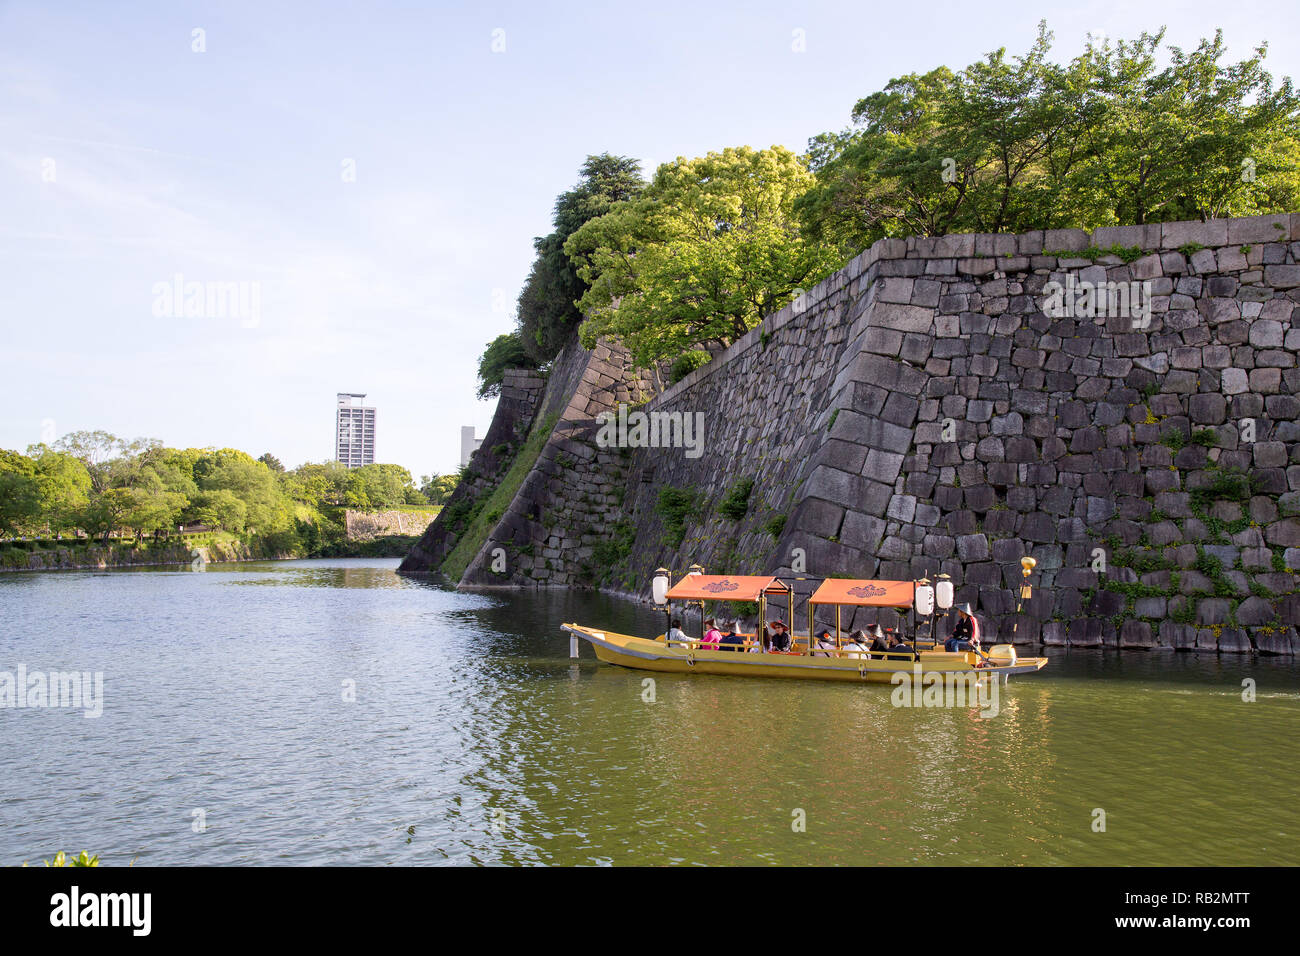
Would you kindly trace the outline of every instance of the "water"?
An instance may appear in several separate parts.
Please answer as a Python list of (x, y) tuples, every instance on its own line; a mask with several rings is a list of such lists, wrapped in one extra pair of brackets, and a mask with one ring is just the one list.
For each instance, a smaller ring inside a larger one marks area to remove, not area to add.
[[(210, 566), (206, 571), (135, 570), (0, 575), (0, 669), (104, 671), (104, 716), (92, 720), (71, 709), (0, 709), (0, 865), (88, 849), (109, 864), (379, 864), (506, 863), (611, 864), (813, 863), (848, 864), (1291, 864), (1300, 859), (1300, 814), (1295, 797), (1300, 730), (1300, 672), (1289, 659), (1056, 651), (1047, 670), (1004, 687), (997, 718), (980, 719), (977, 709), (907, 709), (890, 706), (890, 687), (655, 674), (655, 702), (643, 701), (643, 674), (597, 663), (585, 644), (581, 663), (570, 662), (561, 620), (593, 623), (615, 631), (648, 633), (663, 619), (645, 607), (584, 593), (465, 594), (395, 576), (396, 560), (334, 560)], [(1242, 678), (1258, 682), (1255, 703), (1242, 702)], [(1096, 809), (1105, 810), (1105, 832), (1093, 832)]]

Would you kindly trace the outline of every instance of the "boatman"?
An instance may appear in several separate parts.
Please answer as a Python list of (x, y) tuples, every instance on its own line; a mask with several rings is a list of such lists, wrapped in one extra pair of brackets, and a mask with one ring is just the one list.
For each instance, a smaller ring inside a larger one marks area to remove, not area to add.
[(945, 650), (950, 652), (957, 651), (973, 651), (980, 652), (981, 638), (981, 631), (979, 623), (973, 614), (969, 603), (958, 604), (954, 609), (957, 613), (957, 621), (949, 638), (945, 643)]

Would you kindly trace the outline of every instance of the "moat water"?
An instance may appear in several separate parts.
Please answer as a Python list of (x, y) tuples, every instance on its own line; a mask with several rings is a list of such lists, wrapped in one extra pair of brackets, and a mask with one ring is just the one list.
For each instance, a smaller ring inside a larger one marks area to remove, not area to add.
[(656, 674), (651, 701), (640, 673), (598, 663), (587, 646), (574, 663), (559, 624), (570, 619), (624, 632), (651, 634), (663, 619), (645, 606), (591, 593), (466, 593), (397, 576), (395, 560), (326, 560), (100, 572), (52, 572), (0, 575), (0, 673), (103, 672), (102, 715), (88, 720), (79, 708), (0, 706), (0, 866), (88, 850), (109, 865), (238, 864), (1292, 864), (1300, 861), (1300, 666), (1289, 658), (1048, 649), (1049, 667), (1000, 688), (997, 717), (982, 717), (979, 706), (916, 709), (892, 706), (892, 687)]

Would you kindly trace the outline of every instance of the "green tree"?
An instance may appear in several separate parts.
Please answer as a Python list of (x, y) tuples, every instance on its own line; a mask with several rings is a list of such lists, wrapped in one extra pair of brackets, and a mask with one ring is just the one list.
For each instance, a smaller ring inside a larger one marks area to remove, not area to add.
[(460, 480), (459, 474), (449, 474), (447, 475), (439, 475), (423, 476), (420, 481), (420, 489), (424, 496), (433, 505), (444, 505)]
[(768, 314), (791, 302), (797, 290), (810, 287), (842, 262), (832, 246), (803, 238), (792, 203), (815, 182), (803, 159), (779, 145), (770, 149), (730, 148), (693, 160), (681, 159), (660, 166), (651, 183), (637, 198), (616, 204), (609, 212), (588, 222), (569, 238), (565, 248), (589, 287), (579, 303), (586, 318), (579, 333), (589, 349), (600, 336), (615, 336), (629, 346), (639, 366), (648, 367), (659, 359), (676, 356), (696, 344), (728, 345)]
[(233, 491), (226, 489), (218, 489), (199, 492), (190, 504), (188, 512), (191, 519), (208, 527), (235, 533), (241, 532), (245, 526), (247, 515), (247, 506)]
[(89, 501), (90, 475), (83, 463), (71, 455), (56, 451), (43, 444), (28, 447), (28, 455), (35, 463), (36, 478), (40, 489), (40, 516), (50, 531), (57, 536), (76, 527), (82, 512)]
[(1084, 52), (1064, 66), (1048, 60), (1052, 35), (1043, 23), (1028, 54), (1010, 60), (1002, 49), (956, 73), (944, 68), (897, 78), (854, 106), (851, 129), (815, 137), (809, 149), (818, 184), (795, 203), (808, 235), (833, 243), (848, 256), (883, 236), (928, 235), (967, 232), (1020, 232), (1032, 229), (1112, 225), (1289, 211), (1300, 197), (1300, 155), (1297, 122), (1300, 106), (1288, 79), (1276, 87), (1261, 65), (1267, 49), (1261, 45), (1251, 58), (1230, 66), (1219, 63), (1226, 51), (1220, 33), (1188, 53), (1171, 46), (1169, 66), (1157, 69), (1163, 33), (1142, 33), (1136, 41), (1086, 45)]
[(505, 371), (512, 368), (532, 368), (537, 366), (525, 348), (520, 333), (517, 331), (497, 336), (487, 347), (479, 360), (478, 373), (479, 385), (477, 391), (478, 398), (485, 399), (499, 394)]
[(539, 364), (547, 362), (575, 337), (583, 316), (576, 303), (586, 293), (587, 285), (564, 250), (567, 239), (587, 222), (608, 212), (614, 204), (634, 198), (645, 187), (638, 160), (604, 153), (588, 156), (581, 169), (578, 185), (557, 197), (554, 209), (552, 234), (533, 240), (537, 255), (518, 300), (517, 315), (520, 340), (530, 359)]
[(13, 536), (25, 533), (39, 519), (41, 508), (41, 488), (37, 473), (37, 462), (15, 451), (0, 450), (0, 535)]

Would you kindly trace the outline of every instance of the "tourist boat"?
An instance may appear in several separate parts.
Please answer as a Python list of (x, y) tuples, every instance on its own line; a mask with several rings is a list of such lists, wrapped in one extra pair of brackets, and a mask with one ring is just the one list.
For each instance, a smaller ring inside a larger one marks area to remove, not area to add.
[[(911, 675), (939, 674), (1006, 677), (1037, 672), (1047, 664), (1046, 657), (1020, 657), (1012, 644), (995, 644), (982, 654), (969, 651), (947, 652), (933, 640), (915, 636), (907, 650), (865, 653), (842, 649), (841, 610), (846, 607), (904, 608), (933, 623), (935, 588), (928, 582), (831, 578), (823, 580), (808, 600), (808, 630), (803, 634), (795, 633), (793, 585), (775, 576), (731, 575), (704, 575), (697, 567), (669, 589), (666, 570), (656, 572), (654, 601), (671, 621), (674, 605), (699, 608), (700, 636), (669, 642), (665, 633), (650, 638), (621, 634), (573, 623), (561, 625), (570, 636), (570, 656), (578, 657), (579, 638), (591, 644), (599, 661), (641, 670), (694, 674), (737, 675), (865, 682), (892, 682), (899, 673)], [(767, 621), (768, 607), (785, 604), (783, 618), (793, 637), (789, 652), (762, 651), (760, 635), (741, 635), (746, 643), (734, 650), (702, 642), (707, 602), (757, 602), (759, 622)], [(809, 648), (816, 609), (834, 607), (834, 649)], [(951, 604), (951, 583), (940, 582), (940, 609)], [(1028, 576), (1034, 564), (1029, 558), (1022, 561), (1026, 583), (1020, 594), (1028, 597)]]

